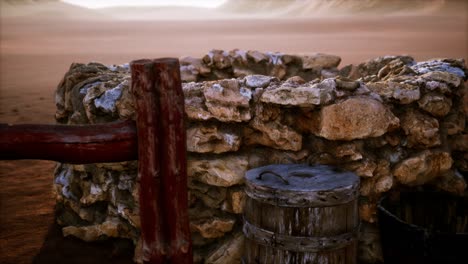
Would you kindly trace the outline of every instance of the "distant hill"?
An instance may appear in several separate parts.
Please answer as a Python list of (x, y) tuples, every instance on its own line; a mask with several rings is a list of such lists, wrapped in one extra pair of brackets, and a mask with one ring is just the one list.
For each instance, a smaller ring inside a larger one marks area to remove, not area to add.
[(383, 13), (388, 14), (431, 14), (439, 12), (453, 11), (466, 12), (468, 10), (457, 9), (458, 4), (467, 6), (466, 1), (460, 0), (293, 0), (289, 1), (285, 0), (230, 0), (220, 7), (222, 10), (240, 13), (257, 13), (272, 16), (305, 16), (325, 14), (325, 15), (336, 14), (345, 14), (368, 13), (379, 14)]

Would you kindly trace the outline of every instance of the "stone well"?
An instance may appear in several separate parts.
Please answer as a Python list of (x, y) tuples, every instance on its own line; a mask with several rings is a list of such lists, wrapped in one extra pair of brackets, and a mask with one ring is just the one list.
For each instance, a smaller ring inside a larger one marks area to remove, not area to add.
[[(465, 126), (468, 109), (468, 95), (464, 83), (468, 76), (463, 60), (441, 59), (419, 62), (408, 56), (389, 56), (377, 58), (358, 65), (349, 65), (338, 69), (340, 57), (322, 54), (305, 56), (237, 50), (229, 51), (213, 50), (202, 58), (181, 58), (181, 64), (186, 116), (191, 231), (194, 245), (194, 258), (196, 263), (239, 263), (244, 238), (240, 229), (244, 198), (243, 185), (244, 174), (248, 169), (269, 164), (288, 163), (331, 164), (353, 171), (361, 177), (359, 209), (362, 222), (359, 257), (362, 262), (375, 263), (382, 261), (376, 218), (376, 204), (383, 193), (400, 188), (434, 188), (465, 196), (466, 180), (462, 175), (468, 171), (468, 134)], [(141, 261), (141, 246), (139, 242), (139, 221), (137, 161), (83, 165), (58, 164), (55, 174), (55, 191), (57, 199), (58, 223), (63, 226), (63, 234), (90, 241), (112, 237), (131, 239), (135, 245), (135, 262)], [(108, 66), (97, 63), (82, 64), (74, 63), (59, 85), (56, 93), (57, 121), (64, 124), (80, 124), (101, 123), (134, 118), (134, 107), (129, 84), (131, 80), (128, 65)]]

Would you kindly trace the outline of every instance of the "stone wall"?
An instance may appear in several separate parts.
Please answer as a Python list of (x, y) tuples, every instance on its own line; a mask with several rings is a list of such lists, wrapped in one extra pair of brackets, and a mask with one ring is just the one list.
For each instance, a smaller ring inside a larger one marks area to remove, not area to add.
[[(463, 60), (441, 59), (417, 63), (409, 56), (392, 56), (380, 57), (358, 65), (349, 65), (338, 70), (339, 57), (322, 54), (302, 56), (236, 50), (228, 52), (214, 50), (201, 59), (183, 57), (181, 64), (186, 113), (190, 213), (196, 263), (238, 263), (244, 239), (241, 232), (243, 203), (243, 176), (247, 169), (274, 163), (288, 163), (331, 164), (353, 171), (361, 177), (359, 212), (362, 219), (359, 256), (362, 262), (376, 263), (382, 260), (376, 223), (376, 203), (383, 193), (406, 186), (410, 188), (423, 185), (461, 195), (465, 193), (466, 183), (463, 176), (468, 170), (468, 133), (465, 127), (468, 96), (464, 84), (468, 75)], [(64, 236), (72, 235), (87, 241), (116, 237), (132, 239), (136, 246), (135, 259), (140, 262), (138, 191), (136, 169), (136, 161), (118, 163), (79, 165), (59, 164), (55, 174), (55, 189), (58, 205), (58, 221), (63, 227)], [(102, 123), (122, 119), (134, 118), (134, 107), (130, 91), (130, 78), (128, 66), (107, 66), (97, 63), (72, 65), (59, 85), (56, 95), (57, 109), (56, 118), (58, 122), (68, 124)]]

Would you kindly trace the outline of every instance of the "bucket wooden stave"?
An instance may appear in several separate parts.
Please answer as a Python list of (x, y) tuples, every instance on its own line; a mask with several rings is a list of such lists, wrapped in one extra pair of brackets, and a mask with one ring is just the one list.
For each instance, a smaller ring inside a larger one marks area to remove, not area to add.
[(247, 171), (246, 176), (246, 192), (247, 196), (244, 213), (244, 232), (246, 239), (243, 262), (248, 263), (356, 263), (356, 240), (359, 223), (357, 201), (359, 178), (352, 173), (337, 171), (328, 166), (319, 165), (314, 167), (303, 165), (271, 165)]

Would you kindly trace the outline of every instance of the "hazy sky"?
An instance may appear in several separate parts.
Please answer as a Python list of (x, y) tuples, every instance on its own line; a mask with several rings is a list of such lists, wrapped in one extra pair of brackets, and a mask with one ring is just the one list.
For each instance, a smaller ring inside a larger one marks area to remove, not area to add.
[(61, 0), (64, 2), (84, 7), (91, 8), (99, 8), (117, 6), (190, 6), (199, 7), (214, 8), (221, 5), (227, 1), (225, 0), (98, 0), (100, 1), (92, 0)]

